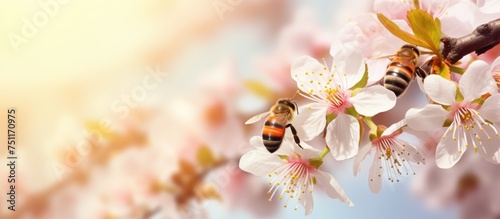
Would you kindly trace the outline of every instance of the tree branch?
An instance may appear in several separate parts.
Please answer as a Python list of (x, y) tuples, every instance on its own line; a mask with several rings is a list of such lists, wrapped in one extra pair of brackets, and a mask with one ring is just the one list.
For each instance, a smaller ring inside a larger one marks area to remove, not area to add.
[(444, 43), (441, 49), (444, 59), (448, 61), (453, 64), (460, 60), (464, 56), (470, 53), (474, 52), (479, 55), (487, 51), (495, 46), (500, 43), (500, 18), (478, 26), (471, 34), (458, 38), (442, 37), (440, 41)]

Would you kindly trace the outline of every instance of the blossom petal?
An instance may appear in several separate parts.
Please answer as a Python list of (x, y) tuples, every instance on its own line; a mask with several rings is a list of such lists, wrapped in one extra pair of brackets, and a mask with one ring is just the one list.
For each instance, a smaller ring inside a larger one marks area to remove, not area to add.
[(390, 135), (396, 131), (402, 128), (407, 125), (406, 120), (404, 119), (400, 121), (396, 123), (395, 123), (390, 126), (385, 130), (383, 132), (381, 136), (385, 136)]
[(299, 201), (304, 208), (305, 210), (305, 214), (306, 216), (312, 213), (314, 207), (314, 203), (312, 195), (312, 193), (308, 191), (307, 190), (304, 194), (305, 197), (303, 198)]
[(379, 85), (373, 86), (361, 89), (355, 96), (350, 98), (350, 100), (353, 105), (358, 113), (365, 116), (373, 116), (381, 112), (387, 111), (391, 109), (395, 106), (396, 102), (396, 98), (395, 94), (384, 87)]
[(301, 142), (302, 149), (297, 146), (296, 146), (294, 151), (298, 153), (302, 158), (307, 159), (316, 158), (320, 156), (321, 152), (320, 150), (313, 147), (304, 142)]
[(326, 140), (327, 144), (331, 150), (331, 153), (336, 160), (343, 160), (348, 159), (353, 157), (357, 154), (360, 137), (360, 126), (356, 118), (346, 114), (340, 113), (327, 127), (327, 131)]
[(265, 150), (258, 149), (252, 150), (243, 155), (240, 160), (239, 165), (240, 169), (255, 175), (261, 176), (266, 175), (270, 173), (278, 168), (284, 164), (283, 160), (279, 158), (279, 156), (275, 154), (271, 154)]
[(480, 112), (481, 116), (482, 117), (492, 122), (500, 122), (500, 94), (494, 94), (485, 100), (485, 101), (481, 107), (478, 111)]
[(437, 166), (441, 168), (446, 169), (453, 167), (460, 159), (467, 148), (465, 146), (465, 139), (462, 138), (460, 134), (458, 141), (453, 139), (452, 135), (452, 131), (448, 131), (448, 132), (444, 138), (440, 140), (437, 146), (436, 151), (436, 162)]
[(297, 87), (304, 92), (314, 95), (321, 94), (320, 89), (321, 91), (328, 82), (331, 77), (331, 73), (327, 71), (325, 66), (320, 63), (315, 59), (311, 57), (307, 56), (303, 56), (298, 58), (292, 63), (291, 70), (291, 75), (293, 79), (297, 82)]
[(383, 170), (381, 167), (380, 163), (381, 161), (379, 153), (377, 152), (374, 157), (370, 168), (369, 177), (369, 187), (373, 194), (374, 193), (379, 193), (381, 189), (382, 184), (381, 180), (382, 178)]
[(332, 71), (335, 75), (333, 79), (337, 84), (343, 85), (345, 89), (351, 88), (353, 86), (361, 80), (363, 76), (365, 71), (365, 67), (364, 58), (362, 52), (354, 42), (350, 42), (343, 45), (333, 56), (334, 57), (332, 67)]
[(337, 199), (347, 204), (352, 207), (354, 205), (340, 185), (334, 177), (328, 173), (324, 172), (320, 170), (317, 170), (315, 176), (317, 180), (317, 183), (323, 186), (326, 193), (330, 198)]
[(367, 85), (371, 85), (376, 83), (380, 81), (385, 75), (387, 66), (390, 61), (389, 59), (370, 59), (366, 61), (369, 70), (368, 81)]
[(360, 164), (366, 157), (370, 152), (372, 148), (372, 143), (370, 142), (360, 147), (359, 151), (355, 158), (354, 162), (353, 171), (354, 176), (356, 176), (360, 168), (359, 167)]
[(442, 126), (447, 117), (448, 112), (439, 105), (433, 104), (427, 104), (424, 108), (420, 109), (416, 109), (412, 108), (413, 109), (408, 110), (405, 116), (405, 120), (410, 128), (419, 131), (431, 131), (438, 128)]
[(292, 123), (297, 131), (298, 135), (302, 141), (307, 141), (311, 140), (317, 136), (323, 131), (326, 124), (326, 113), (328, 108), (322, 104), (316, 103), (312, 103), (299, 108), (299, 114), (293, 119)]
[(479, 60), (470, 64), (468, 68), (460, 79), (459, 84), (460, 90), (463, 96), (465, 101), (470, 101), (474, 99), (478, 98), (487, 93), (494, 94), (498, 92), (498, 89), (494, 79), (491, 74), (490, 67), (486, 62)]
[(425, 78), (424, 83), (424, 89), (426, 93), (433, 101), (443, 105), (452, 105), (455, 101), (456, 91), (457, 87), (454, 83), (440, 76), (436, 75), (430, 75)]
[(484, 13), (498, 13), (500, 10), (500, 0), (478, 0), (477, 2), (477, 6), (478, 6), (480, 11)]
[[(499, 164), (500, 162), (500, 136), (497, 135), (495, 131), (489, 127), (484, 127), (483, 131), (477, 131), (481, 138), (482, 147), (478, 148), (478, 152), (488, 161), (494, 164)], [(498, 131), (498, 127), (496, 127), (497, 129)], [(478, 129), (477, 126), (476, 129)]]
[(399, 140), (401, 144), (398, 144), (396, 145), (400, 147), (400, 151), (402, 151), (402, 156), (407, 160), (414, 163), (421, 163), (425, 164), (425, 159), (422, 153), (413, 145), (405, 141)]

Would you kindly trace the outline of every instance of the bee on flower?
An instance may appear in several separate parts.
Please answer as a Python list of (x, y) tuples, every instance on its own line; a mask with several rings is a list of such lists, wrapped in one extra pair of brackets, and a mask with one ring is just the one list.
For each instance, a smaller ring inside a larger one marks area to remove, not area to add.
[(315, 102), (306, 106), (307, 110), (311, 116), (304, 124), (313, 128), (323, 130), (326, 124), (326, 117), (333, 118), (326, 128), (326, 142), (330, 147), (331, 153), (336, 160), (343, 160), (351, 158), (357, 155), (361, 129), (359, 121), (360, 116), (365, 116), (370, 117), (382, 112), (388, 111), (395, 106), (396, 100), (394, 93), (379, 85), (365, 87), (368, 79), (367, 72), (361, 51), (354, 43), (348, 43), (335, 53), (332, 68), (330, 69), (313, 58), (306, 56), (296, 59), (292, 66), (291, 75), (296, 82), (302, 96)]

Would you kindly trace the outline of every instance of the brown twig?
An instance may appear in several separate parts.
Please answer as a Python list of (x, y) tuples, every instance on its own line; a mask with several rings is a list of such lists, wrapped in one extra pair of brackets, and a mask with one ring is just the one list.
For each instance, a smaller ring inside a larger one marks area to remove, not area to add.
[(500, 19), (497, 19), (481, 25), (476, 28), (471, 34), (458, 38), (444, 37), (440, 39), (443, 44), (441, 49), (444, 59), (448, 61), (453, 64), (460, 60), (464, 56), (470, 53), (474, 52), (479, 55), (487, 51), (500, 43)]

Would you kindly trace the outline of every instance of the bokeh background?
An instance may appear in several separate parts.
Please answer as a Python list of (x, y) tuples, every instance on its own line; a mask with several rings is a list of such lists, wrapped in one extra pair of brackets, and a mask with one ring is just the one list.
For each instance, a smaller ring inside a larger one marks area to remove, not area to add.
[[(289, 76), (291, 62), (298, 56), (305, 55), (331, 60), (329, 53), (332, 41), (347, 22), (372, 9), (372, 1), (266, 0), (145, 0), (141, 1), (87, 0), (0, 1), (0, 112), (0, 146), (0, 183), (1, 189), (0, 218), (304, 218), (303, 210), (283, 209), (281, 202), (267, 202), (267, 181), (240, 171), (237, 164), (240, 156), (251, 148), (247, 143), (251, 136), (260, 134), (261, 124), (243, 126), (244, 122), (253, 115), (268, 110), (277, 98), (292, 96), (297, 88)], [(325, 167), (340, 183), (356, 205), (349, 207), (327, 197), (319, 190), (315, 196), (315, 206), (310, 218), (458, 218), (461, 214), (454, 199), (462, 190), (458, 189), (442, 194), (431, 189), (435, 184), (438, 188), (457, 187), (457, 180), (446, 181), (438, 176), (451, 173), (417, 166), (415, 175), (395, 184), (384, 182), (381, 194), (372, 194), (368, 188), (367, 161), (358, 177), (352, 176), (352, 160), (337, 162), (328, 157)], [(7, 192), (6, 108), (17, 108), (17, 129), (16, 212), (7, 211)], [(391, 122), (398, 121), (408, 108), (423, 106), (426, 101), (414, 83), (398, 107), (385, 115)], [(484, 196), (472, 189), (478, 201)], [(420, 142), (415, 137), (407, 136), (413, 142)], [(299, 98), (299, 104), (307, 102)]]

